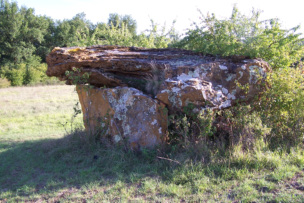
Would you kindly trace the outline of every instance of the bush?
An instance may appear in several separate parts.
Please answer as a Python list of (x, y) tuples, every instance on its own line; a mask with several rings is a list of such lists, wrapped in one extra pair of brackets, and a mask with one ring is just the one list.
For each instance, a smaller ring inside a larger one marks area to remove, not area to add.
[(227, 140), (230, 147), (236, 146), (240, 146), (243, 150), (247, 150), (254, 149), (261, 139), (263, 139), (269, 134), (271, 129), (263, 122), (259, 113), (250, 105), (242, 104), (238, 105), (218, 112), (215, 124), (217, 130), (215, 135), (225, 138), (222, 140)]
[[(23, 63), (15, 65), (11, 64), (1, 67), (0, 74), (2, 77), (8, 79), (11, 83), (12, 87), (13, 86), (32, 85), (45, 83), (46, 84), (51, 81), (51, 83), (54, 83), (54, 79), (51, 79), (46, 75), (47, 65), (43, 63), (37, 62), (35, 63)], [(59, 81), (55, 79), (56, 83)]]
[(278, 143), (289, 144), (299, 144), (303, 142), (304, 134), (304, 70), (299, 68), (286, 68), (284, 69), (279, 69), (271, 74), (268, 80), (271, 87), (265, 92), (265, 96), (260, 103), (259, 108), (263, 122), (271, 128), (271, 135), (269, 138), (274, 144)]
[(10, 80), (12, 86), (19, 86), (23, 85), (23, 81), (25, 74), (26, 64), (19, 64), (15, 66), (17, 68), (10, 69), (12, 68), (7, 69), (5, 73), (6, 77), (9, 81)]
[(10, 81), (5, 78), (0, 78), (0, 88), (6, 88), (10, 86), (11, 86), (11, 85)]
[(169, 141), (173, 144), (177, 144), (186, 147), (189, 145), (193, 146), (193, 144), (207, 140), (214, 135), (214, 128), (213, 124), (215, 117), (215, 113), (211, 110), (207, 110), (196, 113), (193, 112), (194, 107), (191, 103), (186, 107), (184, 109), (184, 113), (175, 114), (169, 117)]
[(49, 80), (48, 76), (46, 75), (47, 65), (43, 63), (39, 64), (35, 66), (28, 66), (26, 72), (26, 74), (24, 78), (23, 84), (26, 85), (33, 85), (43, 83), (48, 80)]
[(252, 15), (249, 17), (241, 14), (236, 7), (234, 7), (230, 18), (225, 20), (220, 20), (216, 18), (214, 14), (206, 16), (202, 15), (200, 24), (194, 23), (196, 27), (188, 31), (184, 39), (175, 45), (175, 47), (188, 49), (200, 52), (206, 54), (220, 55), (224, 56), (235, 55), (248, 56), (254, 58), (262, 58), (268, 62), (273, 69), (280, 68), (289, 66), (300, 60), (304, 53), (303, 38), (300, 38), (300, 34), (296, 34), (300, 26), (286, 30), (281, 29), (277, 19), (272, 19), (264, 21), (259, 21), (260, 12), (252, 11)]
[(174, 30), (174, 22), (170, 30), (166, 33), (165, 25), (159, 30), (157, 25), (151, 20), (152, 25), (151, 26), (151, 30), (147, 30), (147, 33), (142, 33), (139, 35), (132, 33), (124, 23), (119, 24), (115, 25), (112, 22), (110, 25), (104, 24), (99, 24), (94, 32), (92, 37), (93, 41), (90, 45), (96, 44), (109, 45), (132, 46), (138, 47), (153, 48), (167, 48), (169, 44), (178, 38)]
[(266, 91), (261, 99), (255, 101), (249, 105), (242, 104), (229, 109), (226, 109), (218, 113), (216, 121), (217, 135), (224, 136), (229, 140), (230, 146), (236, 145), (240, 145), (247, 150), (254, 147), (262, 140), (272, 148), (285, 148), (289, 149), (290, 147), (303, 144), (304, 138), (304, 73), (303, 69), (297, 68), (287, 68), (283, 69), (278, 69), (269, 75), (268, 81), (269, 87)]

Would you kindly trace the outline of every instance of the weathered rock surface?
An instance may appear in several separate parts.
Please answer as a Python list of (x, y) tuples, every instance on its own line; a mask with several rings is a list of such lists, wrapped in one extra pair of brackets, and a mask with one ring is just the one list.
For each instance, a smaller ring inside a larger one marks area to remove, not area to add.
[[(47, 60), (48, 66), (47, 75), (51, 76), (55, 76), (70, 83), (71, 82), (65, 74), (66, 71), (74, 68), (81, 68), (81, 74), (86, 72), (90, 73), (89, 83), (97, 87), (115, 87), (119, 86), (136, 88), (166, 104), (170, 111), (181, 110), (190, 103), (194, 104), (198, 109), (205, 108), (210, 108), (219, 109), (228, 107), (234, 104), (237, 99), (248, 101), (256, 96), (262, 90), (258, 84), (262, 84), (269, 69), (268, 64), (260, 59), (217, 58), (215, 57), (205, 56), (189, 51), (173, 49), (145, 49), (130, 47), (104, 46), (93, 46), (86, 48), (56, 48), (48, 55)], [(247, 86), (245, 91), (239, 86)]]
[[(67, 77), (65, 73), (75, 67), (80, 69), (79, 75), (86, 73), (91, 74), (87, 82), (96, 88), (88, 90), (88, 94), (78, 88), (78, 92), (84, 114), (84, 120), (89, 119), (86, 127), (93, 130), (98, 126), (97, 117), (105, 117), (108, 110), (112, 114), (109, 132), (115, 139), (119, 136), (130, 139), (130, 143), (136, 142), (141, 146), (153, 146), (165, 140), (166, 124), (162, 123), (166, 118), (157, 110), (163, 103), (170, 113), (181, 112), (189, 104), (194, 104), (196, 112), (206, 109), (220, 109), (230, 107), (238, 101), (250, 101), (263, 91), (266, 75), (270, 70), (268, 64), (260, 59), (246, 59), (241, 57), (219, 58), (211, 56), (204, 56), (190, 51), (173, 49), (147, 49), (130, 47), (108, 46), (94, 46), (85, 48), (55, 48), (47, 57), (48, 69), (47, 76), (55, 76), (62, 80), (66, 80), (67, 84), (71, 84), (71, 79)], [(108, 87), (103, 89), (97, 87)]]
[(139, 149), (142, 147), (151, 147), (162, 144), (166, 138), (167, 126), (167, 115), (163, 105), (147, 96), (137, 89), (125, 87), (107, 88), (90, 88), (87, 86), (81, 85), (77, 85), (77, 91), (84, 115), (84, 123), (87, 130), (94, 134), (101, 133), (112, 136), (114, 142), (127, 142), (134, 149)]

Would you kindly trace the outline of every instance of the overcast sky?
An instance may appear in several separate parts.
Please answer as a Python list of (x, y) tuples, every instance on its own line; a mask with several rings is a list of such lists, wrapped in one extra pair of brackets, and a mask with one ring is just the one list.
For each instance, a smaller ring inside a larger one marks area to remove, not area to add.
[(198, 8), (205, 14), (208, 12), (213, 13), (219, 18), (229, 18), (235, 3), (241, 12), (241, 13), (250, 15), (252, 8), (263, 11), (260, 19), (279, 18), (284, 28), (291, 28), (297, 25), (301, 24), (301, 32), (304, 33), (304, 8), (300, 0), (274, 0), (200, 0), (186, 0), (182, 1), (174, 0), (152, 0), (148, 1), (140, 0), (16, 0), (19, 6), (24, 6), (34, 8), (36, 14), (49, 16), (55, 19), (70, 19), (78, 13), (84, 12), (89, 20), (94, 23), (99, 22), (106, 22), (110, 13), (117, 13), (121, 15), (131, 15), (137, 21), (138, 27), (138, 33), (150, 27), (150, 18), (162, 26), (165, 22), (168, 28), (172, 23), (176, 19), (176, 28), (181, 33), (190, 26), (193, 21), (198, 22), (199, 18)]

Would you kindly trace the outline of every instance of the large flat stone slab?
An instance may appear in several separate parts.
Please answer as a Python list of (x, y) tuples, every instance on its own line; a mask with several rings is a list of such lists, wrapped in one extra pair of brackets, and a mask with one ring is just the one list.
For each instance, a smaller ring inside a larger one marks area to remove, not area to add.
[(129, 47), (109, 46), (94, 46), (85, 48), (74, 47), (70, 48), (56, 48), (48, 55), (47, 60), (48, 66), (47, 75), (54, 76), (66, 81), (71, 85), (71, 80), (65, 74), (66, 71), (71, 71), (73, 67), (81, 69), (79, 76), (87, 72), (90, 76), (87, 82), (97, 87), (133, 87), (152, 97), (157, 99), (167, 105), (170, 111), (180, 110), (190, 103), (194, 104), (198, 109), (208, 108), (219, 109), (229, 107), (234, 104), (236, 100), (249, 101), (264, 90), (261, 85), (265, 82), (266, 74), (270, 69), (267, 63), (260, 59), (246, 59), (243, 57), (228, 57), (222, 58), (211, 56), (203, 56), (200, 54), (189, 51), (176, 49), (149, 49)]

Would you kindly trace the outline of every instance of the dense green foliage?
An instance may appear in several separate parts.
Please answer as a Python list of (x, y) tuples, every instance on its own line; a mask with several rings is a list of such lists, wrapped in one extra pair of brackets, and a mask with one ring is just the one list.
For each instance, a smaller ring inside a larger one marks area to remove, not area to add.
[(2, 0), (0, 3), (0, 33), (1, 31), (0, 40), (0, 63), (3, 64), (9, 63), (10, 64), (17, 64), (30, 61), (34, 56), (38, 50), (38, 48), (44, 40), (44, 36), (46, 35), (49, 24), (47, 17), (34, 16), (34, 9), (28, 9), (23, 7), (19, 9), (16, 2), (10, 3), (6, 1)]
[(283, 144), (284, 146), (289, 145), (295, 145), (303, 143), (304, 139), (304, 73), (303, 69), (299, 68), (292, 69), (287, 68), (283, 69), (279, 69), (273, 72), (269, 78), (269, 82), (272, 86), (264, 93), (268, 96), (262, 97), (261, 102), (257, 104), (259, 108), (257, 110), (261, 119), (271, 130), (269, 141), (275, 145), (279, 143)]
[(300, 34), (296, 34), (300, 26), (287, 30), (282, 29), (277, 18), (264, 21), (259, 20), (260, 12), (252, 11), (252, 15), (249, 17), (240, 13), (236, 7), (234, 7), (231, 17), (228, 19), (221, 20), (216, 18), (214, 14), (206, 16), (202, 15), (200, 24), (195, 24), (195, 28), (189, 30), (184, 38), (179, 43), (174, 46), (184, 48), (200, 52), (205, 54), (209, 54), (227, 56), (232, 55), (249, 56), (253, 58), (262, 58), (268, 62), (272, 68), (278, 68), (287, 67), (300, 60), (303, 55), (304, 48), (303, 45), (303, 38), (300, 38)]
[(94, 24), (87, 20), (85, 13), (80, 13), (71, 19), (56, 21), (48, 17), (35, 15), (34, 9), (23, 7), (19, 8), (17, 3), (6, 0), (0, 0), (0, 78), (7, 78), (13, 86), (17, 86), (45, 82), (49, 82), (49, 80), (45, 75), (46, 67), (44, 63), (46, 56), (54, 47), (87, 46), (99, 44), (102, 45), (110, 45), (133, 46), (152, 48), (164, 48), (173, 40), (176, 35), (173, 29), (166, 33), (165, 28), (159, 31), (154, 23), (152, 23), (151, 29), (144, 33), (138, 34), (136, 32), (137, 25), (135, 20), (129, 15), (121, 16), (117, 14), (110, 14), (107, 23), (100, 23)]

